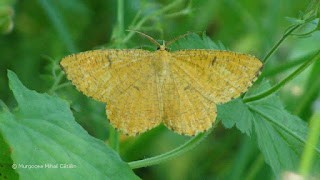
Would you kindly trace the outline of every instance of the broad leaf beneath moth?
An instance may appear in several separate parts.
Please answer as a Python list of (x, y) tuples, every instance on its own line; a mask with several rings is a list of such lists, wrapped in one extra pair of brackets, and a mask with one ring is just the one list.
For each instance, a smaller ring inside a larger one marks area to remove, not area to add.
[[(253, 56), (227, 51), (197, 49), (191, 50), (181, 50), (171, 53), (165, 50), (166, 45), (161, 45), (156, 41), (152, 39), (160, 47), (154, 52), (138, 49), (116, 49), (96, 50), (79, 53), (65, 57), (60, 63), (68, 78), (82, 93), (94, 99), (107, 103), (106, 110), (111, 123), (114, 127), (129, 135), (137, 135), (155, 127), (162, 122), (170, 129), (182, 135), (193, 135), (208, 130), (214, 122), (217, 115), (216, 104), (225, 103), (239, 96), (246, 91), (258, 77), (263, 66), (262, 62)], [(174, 42), (170, 41), (167, 46)]]

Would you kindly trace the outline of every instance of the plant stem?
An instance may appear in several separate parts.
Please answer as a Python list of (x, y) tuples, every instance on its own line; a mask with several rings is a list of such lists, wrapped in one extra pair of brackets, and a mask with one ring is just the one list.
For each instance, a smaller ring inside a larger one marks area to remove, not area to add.
[(123, 0), (118, 0), (117, 3), (118, 1), (117, 8), (117, 27), (118, 25), (117, 32), (118, 30), (117, 35), (117, 39), (120, 40), (121, 40), (124, 32), (124, 4)]
[(297, 29), (303, 25), (308, 23), (315, 19), (317, 17), (313, 16), (315, 17), (310, 17), (306, 19), (305, 19), (303, 23), (296, 24), (291, 26), (292, 27), (289, 27), (287, 31), (285, 31), (284, 35), (282, 37), (273, 47), (267, 54), (262, 61), (265, 63), (267, 62), (267, 61), (270, 57), (278, 48), (283, 41)]
[(61, 88), (67, 87), (68, 86), (72, 86), (72, 83), (68, 82), (64, 83), (63, 83), (56, 86), (51, 89), (51, 91), (55, 91)]
[(48, 0), (38, 0), (39, 3), (47, 14), (49, 18), (54, 26), (56, 30), (60, 36), (61, 40), (63, 41), (67, 48), (69, 52), (69, 53), (73, 53), (78, 52), (78, 48), (75, 45), (69, 33), (68, 32), (66, 27), (63, 22), (61, 17), (60, 16), (54, 9), (52, 5)]
[(130, 25), (129, 26), (129, 30), (133, 29), (132, 28), (136, 23), (140, 17), (142, 12), (142, 9), (140, 9), (135, 16), (132, 21)]
[(319, 30), (317, 29), (319, 28), (316, 28), (306, 33), (300, 34), (291, 34), (298, 37), (300, 37), (309, 36), (313, 33)]
[(193, 148), (194, 147), (205, 138), (206, 134), (205, 133), (201, 133), (187, 142), (181, 146), (173, 150), (163, 154), (153, 157), (146, 159), (141, 160), (128, 163), (131, 168), (134, 169), (138, 168), (145, 167), (161, 163), (162, 162), (177, 156)]
[(208, 131), (204, 133), (201, 133), (194, 137), (184, 144), (173, 150), (157, 156), (141, 160), (130, 162), (128, 163), (131, 168), (133, 169), (150, 166), (153, 165), (163, 162), (178, 156), (192, 149), (197, 146), (200, 142), (204, 140), (211, 131), (215, 128), (219, 121), (217, 119), (214, 126)]
[(298, 116), (302, 114), (304, 109), (310, 105), (315, 99), (313, 99), (315, 94), (316, 96), (319, 92), (318, 90), (320, 86), (320, 80), (313, 82), (308, 88), (297, 105), (294, 111), (294, 114), (298, 115)]
[(307, 81), (305, 84), (305, 93), (299, 98), (298, 103), (293, 113), (301, 117), (305, 117), (310, 118), (311, 116), (312, 115), (308, 115), (311, 107), (313, 102), (315, 101), (318, 96), (320, 92), (320, 78), (319, 73), (320, 65), (320, 61), (318, 61), (314, 63), (311, 71), (309, 74), (309, 76)]
[(195, 10), (193, 9), (192, 8), (192, 0), (190, 0), (186, 8), (182, 9), (181, 11), (172, 13), (164, 16), (166, 18), (173, 18), (184, 15), (187, 15), (193, 12)]
[(280, 82), (269, 89), (257, 95), (250, 97), (244, 99), (243, 102), (247, 103), (253, 101), (255, 101), (266, 97), (270, 95), (278, 90), (291, 80), (301, 73), (302, 72), (315, 61), (320, 59), (320, 49), (315, 55), (303, 64), (296, 70), (291, 74)]
[(278, 48), (283, 41), (293, 32), (298, 28), (301, 26), (302, 26), (302, 24), (298, 24), (296, 25), (295, 25), (290, 28), (289, 29), (289, 30), (285, 32), (285, 33), (282, 37), (273, 47), (267, 54), (262, 61), (262, 62), (266, 63), (269, 58)]
[[(133, 27), (131, 30), (138, 30), (145, 22), (154, 17), (158, 15), (168, 11), (175, 7), (177, 5), (181, 2), (183, 1), (181, 0), (175, 0), (175, 1), (159, 10), (149, 15), (144, 17), (135, 25)], [(127, 36), (123, 39), (122, 43), (125, 43), (131, 39), (134, 34), (134, 32), (130, 31)]]
[(57, 87), (61, 81), (64, 76), (64, 73), (62, 72), (60, 72), (58, 76), (56, 76), (53, 84), (49, 90), (49, 92), (51, 92), (55, 91)]
[(278, 65), (278, 66), (268, 69), (267, 68), (265, 72), (264, 70), (261, 76), (266, 77), (275, 77), (273, 76), (280, 74), (278, 73), (282, 73), (286, 71), (303, 63), (314, 56), (315, 52), (312, 52), (312, 53), (305, 55), (307, 56), (300, 57), (291, 61), (286, 62)]
[(170, 14), (163, 16), (166, 18), (173, 18), (189, 14), (193, 11), (189, 9), (184, 9), (182, 10), (181, 11)]
[(109, 128), (109, 146), (117, 152), (119, 152), (119, 134), (117, 130), (110, 125)]
[[(130, 159), (132, 156), (132, 152), (137, 151), (140, 149), (146, 148), (146, 145), (150, 146), (150, 144), (154, 141), (154, 137), (159, 136), (163, 133), (166, 128), (164, 125), (161, 125), (157, 127), (140, 135), (132, 142), (132, 139), (127, 139), (122, 142), (121, 143), (121, 157), (124, 159)], [(129, 144), (131, 145), (128, 145)]]
[(304, 149), (301, 160), (300, 165), (299, 171), (300, 173), (303, 177), (307, 177), (309, 174), (310, 170), (312, 166), (314, 154), (314, 148), (317, 144), (319, 138), (320, 132), (320, 112), (318, 109), (312, 117), (311, 116), (310, 125), (310, 130), (308, 135), (307, 142)]

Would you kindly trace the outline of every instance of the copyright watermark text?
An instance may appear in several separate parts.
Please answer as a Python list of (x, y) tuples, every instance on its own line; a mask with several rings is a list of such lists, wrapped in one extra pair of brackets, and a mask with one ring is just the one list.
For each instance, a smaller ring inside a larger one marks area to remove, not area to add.
[(58, 168), (64, 169), (68, 169), (77, 168), (77, 165), (71, 164), (12, 164), (12, 168), (15, 169), (21, 168), (28, 169), (60, 169)]

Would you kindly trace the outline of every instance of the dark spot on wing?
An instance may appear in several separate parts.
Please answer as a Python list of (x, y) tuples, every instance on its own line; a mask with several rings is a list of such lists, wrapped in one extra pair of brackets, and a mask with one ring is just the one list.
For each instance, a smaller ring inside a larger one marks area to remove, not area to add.
[(132, 87), (139, 91), (140, 89), (136, 86), (134, 86)]
[(108, 54), (107, 58), (109, 62), (109, 67), (111, 67), (112, 63), (112, 62), (109, 55)]
[(217, 58), (215, 55), (211, 62), (210, 66), (211, 68), (214, 64)]

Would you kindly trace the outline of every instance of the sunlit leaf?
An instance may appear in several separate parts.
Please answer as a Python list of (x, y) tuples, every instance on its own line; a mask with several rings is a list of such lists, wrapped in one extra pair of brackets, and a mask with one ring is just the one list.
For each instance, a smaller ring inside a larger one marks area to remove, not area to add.
[[(126, 163), (122, 161), (118, 154), (111, 149), (102, 141), (91, 137), (80, 125), (76, 123), (67, 102), (57, 97), (42, 94), (29, 90), (22, 84), (14, 73), (9, 70), (8, 75), (10, 83), (10, 87), (18, 103), (18, 110), (14, 112), (10, 112), (4, 108), (0, 114), (0, 130), (5, 140), (11, 148), (11, 157), (13, 161), (17, 166), (17, 171), (21, 179), (117, 179), (138, 179)], [(28, 165), (38, 165), (39, 168), (24, 168)], [(58, 168), (49, 168), (48, 165), (52, 165)], [(62, 168), (68, 165), (72, 168)]]

